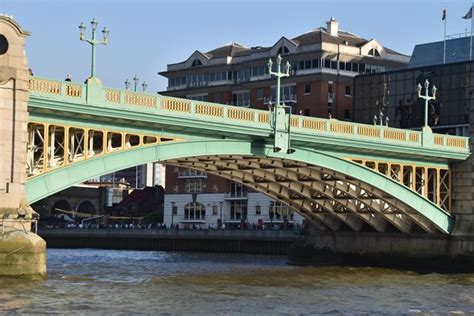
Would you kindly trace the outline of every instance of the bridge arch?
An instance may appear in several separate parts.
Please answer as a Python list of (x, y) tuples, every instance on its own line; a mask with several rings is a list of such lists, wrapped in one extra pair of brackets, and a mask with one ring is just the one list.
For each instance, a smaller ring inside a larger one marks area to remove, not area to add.
[(65, 211), (71, 211), (73, 210), (71, 204), (67, 199), (63, 198), (55, 200), (51, 207), (49, 211), (49, 215), (60, 214), (64, 214), (59, 211), (57, 211), (57, 209)]
[(365, 223), (377, 231), (384, 231), (388, 223), (403, 232), (410, 232), (416, 227), (422, 231), (450, 233), (454, 219), (446, 212), (417, 193), (388, 177), (355, 163), (319, 151), (296, 148), (296, 152), (290, 155), (283, 153), (274, 153), (272, 145), (254, 144), (248, 141), (206, 140), (201, 141), (177, 142), (128, 150), (81, 161), (59, 168), (29, 179), (26, 188), (30, 203), (88, 179), (137, 165), (157, 161), (205, 171), (242, 183), (281, 201), (306, 218), (318, 222), (321, 229), (338, 230), (343, 224), (358, 232)]

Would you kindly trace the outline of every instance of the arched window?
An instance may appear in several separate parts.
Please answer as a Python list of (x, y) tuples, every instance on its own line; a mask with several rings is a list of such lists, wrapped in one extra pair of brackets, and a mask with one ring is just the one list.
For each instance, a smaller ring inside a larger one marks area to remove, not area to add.
[(278, 54), (282, 55), (287, 54), (289, 53), (289, 49), (285, 46), (283, 46), (279, 48), (277, 52), (277, 54)]
[(56, 213), (65, 214), (60, 211), (72, 211), (72, 209), (71, 205), (67, 200), (63, 199), (62, 199), (55, 202), (51, 209), (51, 214), (58, 214)]
[(195, 59), (192, 63), (192, 67), (197, 67), (202, 66), (202, 62), (198, 59)]
[(184, 213), (184, 217), (185, 219), (189, 219), (204, 220), (205, 218), (205, 209), (204, 205), (198, 202), (192, 202), (185, 205)]
[(380, 57), (380, 54), (378, 50), (374, 48), (373, 47), (370, 51), (369, 49), (368, 55), (378, 57)]
[(86, 201), (82, 201), (77, 207), (77, 212), (79, 212), (91, 214), (95, 214), (96, 211), (94, 206), (91, 201), (85, 200)]

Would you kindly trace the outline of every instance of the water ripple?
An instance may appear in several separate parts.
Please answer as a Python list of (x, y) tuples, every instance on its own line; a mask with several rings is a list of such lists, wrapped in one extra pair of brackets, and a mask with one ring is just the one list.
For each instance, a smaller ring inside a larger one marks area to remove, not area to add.
[(55, 249), (48, 251), (48, 279), (44, 281), (21, 280), (16, 278), (0, 278), (0, 313), (15, 314), (96, 314), (100, 315), (121, 314), (158, 314), (162, 315), (189, 314), (255, 314), (266, 315), (349, 314), (387, 315), (400, 314), (415, 315), (438, 314), (465, 314), (474, 313), (474, 274), (425, 274), (376, 268), (330, 267), (297, 267), (287, 266), (285, 257), (219, 254), (95, 250), (91, 249), (73, 250)]

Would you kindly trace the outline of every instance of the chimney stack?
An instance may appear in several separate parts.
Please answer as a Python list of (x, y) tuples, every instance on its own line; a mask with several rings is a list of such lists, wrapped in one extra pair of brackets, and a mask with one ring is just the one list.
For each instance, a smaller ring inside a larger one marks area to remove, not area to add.
[(332, 36), (338, 37), (338, 28), (339, 22), (338, 22), (333, 18), (335, 17), (331, 17), (331, 18), (327, 23), (326, 21), (327, 27), (327, 32)]

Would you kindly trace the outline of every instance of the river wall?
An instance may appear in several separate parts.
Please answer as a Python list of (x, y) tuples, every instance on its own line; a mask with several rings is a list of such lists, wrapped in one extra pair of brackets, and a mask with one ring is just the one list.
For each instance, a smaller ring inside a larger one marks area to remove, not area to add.
[(134, 230), (98, 229), (43, 229), (38, 231), (39, 235), (46, 240), (48, 248), (87, 248), (110, 249), (140, 250), (175, 251), (190, 251), (232, 253), (240, 253), (274, 255), (287, 255), (291, 245), (300, 238), (294, 231), (263, 231), (241, 230), (158, 230), (138, 229)]
[(448, 272), (474, 272), (474, 235), (463, 236), (420, 234), (385, 234), (353, 232), (339, 232), (337, 233), (316, 233), (306, 234), (304, 238), (295, 243), (289, 251), (289, 262), (298, 265), (343, 265), (376, 266), (414, 270), (422, 270)]

